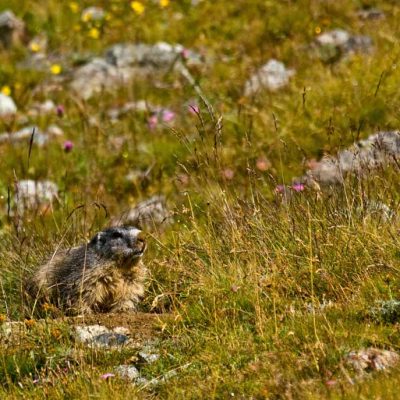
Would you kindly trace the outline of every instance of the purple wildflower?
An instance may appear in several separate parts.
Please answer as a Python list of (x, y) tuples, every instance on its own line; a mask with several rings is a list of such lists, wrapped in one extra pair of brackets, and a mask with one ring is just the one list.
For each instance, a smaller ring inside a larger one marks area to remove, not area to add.
[(102, 375), (101, 374), (100, 378), (106, 380), (110, 378), (115, 377), (115, 374), (111, 373), (106, 373)]
[(275, 193), (277, 193), (281, 194), (285, 193), (285, 186), (283, 185), (277, 185), (275, 189)]
[(56, 106), (56, 112), (57, 116), (61, 118), (62, 117), (64, 116), (65, 110), (64, 106), (60, 104)]
[(188, 59), (190, 55), (190, 50), (185, 48), (181, 51), (181, 54), (184, 59)]
[(162, 111), (162, 118), (163, 122), (171, 122), (175, 117), (175, 113), (172, 111), (168, 109), (166, 109)]
[(63, 147), (64, 151), (68, 153), (68, 152), (72, 151), (72, 150), (74, 146), (73, 142), (69, 140), (68, 140), (64, 142)]
[(149, 117), (148, 122), (149, 129), (152, 130), (156, 129), (156, 128), (158, 124), (158, 118), (157, 114), (154, 114)]
[(295, 183), (292, 185), (292, 189), (297, 192), (301, 192), (304, 191), (305, 187), (304, 184), (300, 183)]
[(200, 109), (199, 106), (195, 103), (191, 103), (188, 105), (188, 109), (190, 113), (196, 115), (200, 113)]

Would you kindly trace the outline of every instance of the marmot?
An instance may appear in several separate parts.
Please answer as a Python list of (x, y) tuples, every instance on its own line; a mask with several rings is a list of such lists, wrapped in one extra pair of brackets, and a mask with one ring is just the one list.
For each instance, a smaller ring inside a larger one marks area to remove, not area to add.
[(55, 304), (69, 313), (115, 312), (134, 311), (144, 293), (144, 286), (147, 270), (143, 263), (141, 258), (146, 249), (146, 242), (141, 231), (134, 227), (116, 227), (106, 229), (96, 234), (88, 244), (55, 253), (47, 263), (41, 266), (35, 275), (27, 282), (26, 291), (35, 302), (47, 302)]

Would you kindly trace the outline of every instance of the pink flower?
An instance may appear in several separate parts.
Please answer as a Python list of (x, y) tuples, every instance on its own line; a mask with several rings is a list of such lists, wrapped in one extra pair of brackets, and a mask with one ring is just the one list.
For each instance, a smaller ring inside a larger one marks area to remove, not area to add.
[(188, 59), (190, 54), (190, 50), (185, 48), (184, 48), (181, 53), (181, 54), (184, 59)]
[(332, 379), (328, 380), (325, 382), (325, 385), (329, 387), (333, 386), (337, 384), (337, 381)]
[(304, 184), (300, 183), (295, 183), (292, 185), (292, 189), (297, 192), (301, 192), (305, 190)]
[(193, 103), (188, 105), (188, 109), (190, 113), (196, 115), (200, 113), (200, 109), (198, 105), (195, 103)]
[(153, 115), (149, 117), (148, 122), (149, 129), (152, 130), (156, 129), (158, 124), (158, 118), (157, 114), (153, 114)]
[(73, 142), (69, 140), (68, 140), (64, 142), (63, 147), (64, 151), (67, 153), (71, 151), (72, 151), (72, 150), (74, 146)]
[(173, 111), (166, 109), (162, 111), (162, 121), (165, 122), (171, 122), (175, 117), (175, 113)]
[(233, 179), (235, 174), (233, 170), (229, 168), (225, 168), (222, 172), (224, 178), (228, 180), (232, 180)]
[(61, 118), (62, 117), (64, 116), (65, 110), (64, 106), (60, 104), (56, 106), (56, 112), (57, 116)]
[(281, 194), (285, 193), (285, 186), (283, 185), (277, 185), (275, 189), (275, 193), (277, 193)]
[(258, 158), (256, 162), (257, 169), (261, 171), (267, 171), (271, 166), (271, 162), (265, 157), (262, 156)]
[(100, 376), (100, 378), (104, 380), (106, 380), (110, 378), (115, 377), (115, 374), (111, 373), (106, 373)]

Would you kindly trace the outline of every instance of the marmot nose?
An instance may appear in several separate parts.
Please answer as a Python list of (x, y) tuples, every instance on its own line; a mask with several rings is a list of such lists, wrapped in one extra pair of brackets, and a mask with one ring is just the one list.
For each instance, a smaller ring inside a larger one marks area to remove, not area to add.
[(137, 237), (137, 247), (138, 247), (140, 251), (144, 250), (146, 246), (146, 237), (144, 233), (142, 232), (140, 232)]

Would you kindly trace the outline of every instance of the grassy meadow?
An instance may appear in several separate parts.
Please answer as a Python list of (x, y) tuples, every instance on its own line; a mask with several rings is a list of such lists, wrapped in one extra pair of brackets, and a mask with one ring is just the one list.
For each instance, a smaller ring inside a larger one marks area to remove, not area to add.
[[(361, 378), (342, 361), (348, 352), (370, 347), (400, 351), (400, 320), (388, 320), (372, 311), (381, 301), (400, 300), (399, 197), (399, 164), (376, 170), (359, 179), (351, 176), (341, 185), (316, 191), (307, 187), (299, 193), (290, 189), (290, 200), (275, 191), (278, 185), (291, 185), (294, 178), (303, 175), (312, 161), (342, 149), (378, 131), (399, 129), (400, 123), (400, 24), (400, 4), (393, 0), (234, 0), (108, 1), (0, 0), (0, 11), (10, 9), (26, 23), (26, 38), (12, 47), (0, 49), (0, 90), (13, 98), (18, 108), (16, 117), (0, 120), (0, 132), (13, 132), (30, 124), (42, 129), (56, 123), (64, 133), (41, 146), (29, 145), (29, 139), (20, 143), (0, 143), (0, 323), (23, 320), (29, 332), (16, 344), (0, 334), (0, 399), (397, 399), (400, 367), (371, 373)], [(117, 377), (101, 379), (118, 364), (130, 364), (135, 357), (134, 349), (89, 349), (73, 340), (71, 319), (43, 313), (44, 321), (26, 314), (21, 282), (56, 249), (81, 244), (110, 223), (110, 218), (156, 194), (164, 194), (172, 213), (171, 224), (149, 235), (149, 248), (144, 259), (151, 273), (141, 312), (166, 314), (170, 317), (157, 325), (160, 359), (140, 369), (144, 377), (157, 377), (174, 370), (177, 375), (154, 386), (131, 385)], [(203, 62), (188, 68), (197, 85), (192, 85), (171, 69), (142, 77), (85, 100), (71, 91), (67, 83), (74, 69), (116, 43), (155, 43), (161, 41), (181, 45), (200, 54)], [(53, 181), (60, 187), (58, 197), (47, 210), (28, 210), (22, 216), (15, 212), (14, 195), (15, 182), (25, 179)], [(373, 39), (371, 52), (324, 57), (312, 45), (319, 34), (338, 28)], [(246, 79), (273, 57), (295, 71), (287, 86), (277, 91), (263, 90), (251, 96), (243, 96)], [(129, 112), (112, 121), (107, 111), (140, 100), (174, 111), (173, 123), (160, 123), (150, 130), (148, 112)], [(26, 44), (37, 35), (47, 36), (48, 67), (37, 70), (21, 66), (33, 50)], [(36, 115), (29, 112), (34, 104), (51, 99), (63, 112)], [(102, 7), (106, 14), (100, 22), (82, 18), (82, 10), (90, 6)], [(384, 19), (362, 19), (357, 12), (374, 7), (385, 13)], [(391, 219), (369, 209), (370, 202), (388, 205), (395, 215)]]

